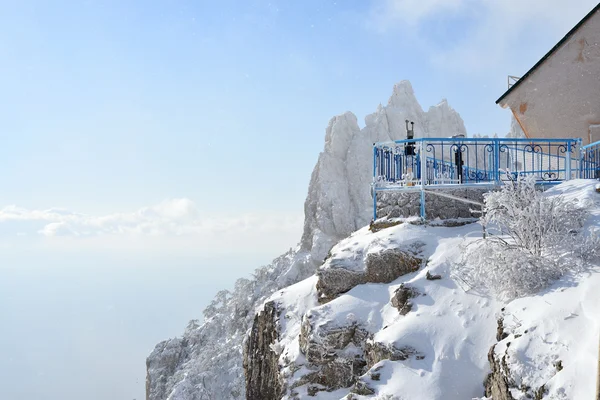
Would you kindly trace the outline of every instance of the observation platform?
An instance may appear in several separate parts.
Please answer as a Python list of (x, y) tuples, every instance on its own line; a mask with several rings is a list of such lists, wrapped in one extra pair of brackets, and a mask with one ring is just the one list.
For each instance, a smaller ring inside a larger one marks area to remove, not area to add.
[(572, 179), (600, 179), (600, 141), (581, 147), (582, 139), (476, 138), (454, 137), (452, 138), (423, 138), (377, 143), (373, 145), (373, 219), (377, 220), (377, 193), (394, 191), (399, 192), (421, 192), (421, 217), (425, 219), (425, 193), (431, 193), (482, 206), (482, 204), (443, 193), (445, 191), (467, 188), (492, 188), (497, 187), (520, 176), (534, 176), (539, 185), (554, 185)]

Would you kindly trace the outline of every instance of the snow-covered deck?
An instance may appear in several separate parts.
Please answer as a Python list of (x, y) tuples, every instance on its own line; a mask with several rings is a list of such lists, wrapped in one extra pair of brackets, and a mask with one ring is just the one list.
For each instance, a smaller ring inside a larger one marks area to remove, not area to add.
[(373, 150), (373, 187), (374, 219), (377, 219), (377, 192), (386, 191), (421, 192), (421, 215), (424, 219), (425, 192), (429, 190), (450, 190), (464, 188), (491, 188), (502, 184), (519, 176), (533, 175), (539, 184), (551, 185), (578, 178), (600, 178), (600, 141), (581, 148), (581, 139), (542, 139), (490, 138), (458, 138), (423, 138), (380, 143), (375, 143)]

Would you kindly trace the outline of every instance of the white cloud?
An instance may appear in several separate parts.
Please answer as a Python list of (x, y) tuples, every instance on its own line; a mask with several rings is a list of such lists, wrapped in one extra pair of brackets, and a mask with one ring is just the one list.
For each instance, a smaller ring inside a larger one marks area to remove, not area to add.
[(378, 31), (384, 31), (394, 28), (412, 28), (420, 24), (425, 19), (437, 15), (456, 12), (462, 8), (468, 0), (382, 0), (384, 1), (375, 2), (369, 16), (368, 25)]
[(200, 211), (191, 200), (183, 198), (167, 200), (159, 204), (128, 213), (119, 213), (97, 216), (82, 214), (63, 209), (31, 210), (14, 206), (8, 206), (0, 209), (0, 228), (1, 238), (18, 237), (25, 241), (36, 237), (44, 239), (45, 243), (67, 248), (71, 246), (82, 248), (87, 246), (113, 248), (145, 249), (162, 248), (193, 248), (201, 252), (221, 252), (225, 251), (252, 252), (262, 252), (276, 256), (278, 251), (282, 251), (298, 242), (302, 231), (303, 215), (286, 215), (279, 213), (258, 213), (207, 218), (202, 218)]
[[(489, 72), (504, 71), (519, 64), (513, 61), (519, 57), (527, 56), (528, 51), (535, 51), (535, 57), (541, 57), (561, 36), (565, 34), (597, 4), (595, 0), (566, 1), (562, 0), (387, 0), (375, 3), (368, 17), (368, 25), (383, 33), (399, 32), (404, 35), (411, 34), (418, 43), (429, 56), (431, 62), (445, 69), (449, 68), (467, 73), (485, 71)], [(456, 41), (440, 43), (435, 37), (429, 38), (432, 28), (440, 24), (448, 24), (451, 30), (464, 31)], [(515, 75), (526, 71), (510, 71)], [(532, 66), (531, 60), (527, 60), (526, 65)]]

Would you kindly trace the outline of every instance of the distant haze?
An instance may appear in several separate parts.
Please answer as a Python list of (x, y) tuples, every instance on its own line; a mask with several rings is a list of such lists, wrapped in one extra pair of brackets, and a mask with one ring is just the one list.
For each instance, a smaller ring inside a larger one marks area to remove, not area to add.
[(233, 286), (234, 278), (247, 275), (253, 267), (268, 262), (266, 257), (233, 255), (222, 257), (205, 257), (165, 253), (161, 255), (134, 253), (109, 254), (89, 251), (76, 253), (41, 251), (33, 253), (4, 251), (0, 256), (0, 339), (3, 345), (0, 358), (1, 398), (15, 400), (73, 400), (144, 399), (145, 358), (159, 341), (181, 334), (189, 319), (202, 317), (201, 312), (218, 290)]

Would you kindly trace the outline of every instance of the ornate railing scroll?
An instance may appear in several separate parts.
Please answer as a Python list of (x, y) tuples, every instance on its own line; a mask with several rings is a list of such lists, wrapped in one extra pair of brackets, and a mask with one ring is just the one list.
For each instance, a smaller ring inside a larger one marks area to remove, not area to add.
[(588, 147), (586, 158), (580, 160), (579, 139), (523, 139), (501, 138), (424, 138), (374, 144), (374, 184), (376, 189), (384, 189), (405, 188), (418, 185), (436, 186), (457, 185), (493, 185), (518, 176), (533, 175), (539, 183), (556, 183), (577, 177), (584, 172), (589, 175), (596, 173), (599, 159), (600, 145)]

